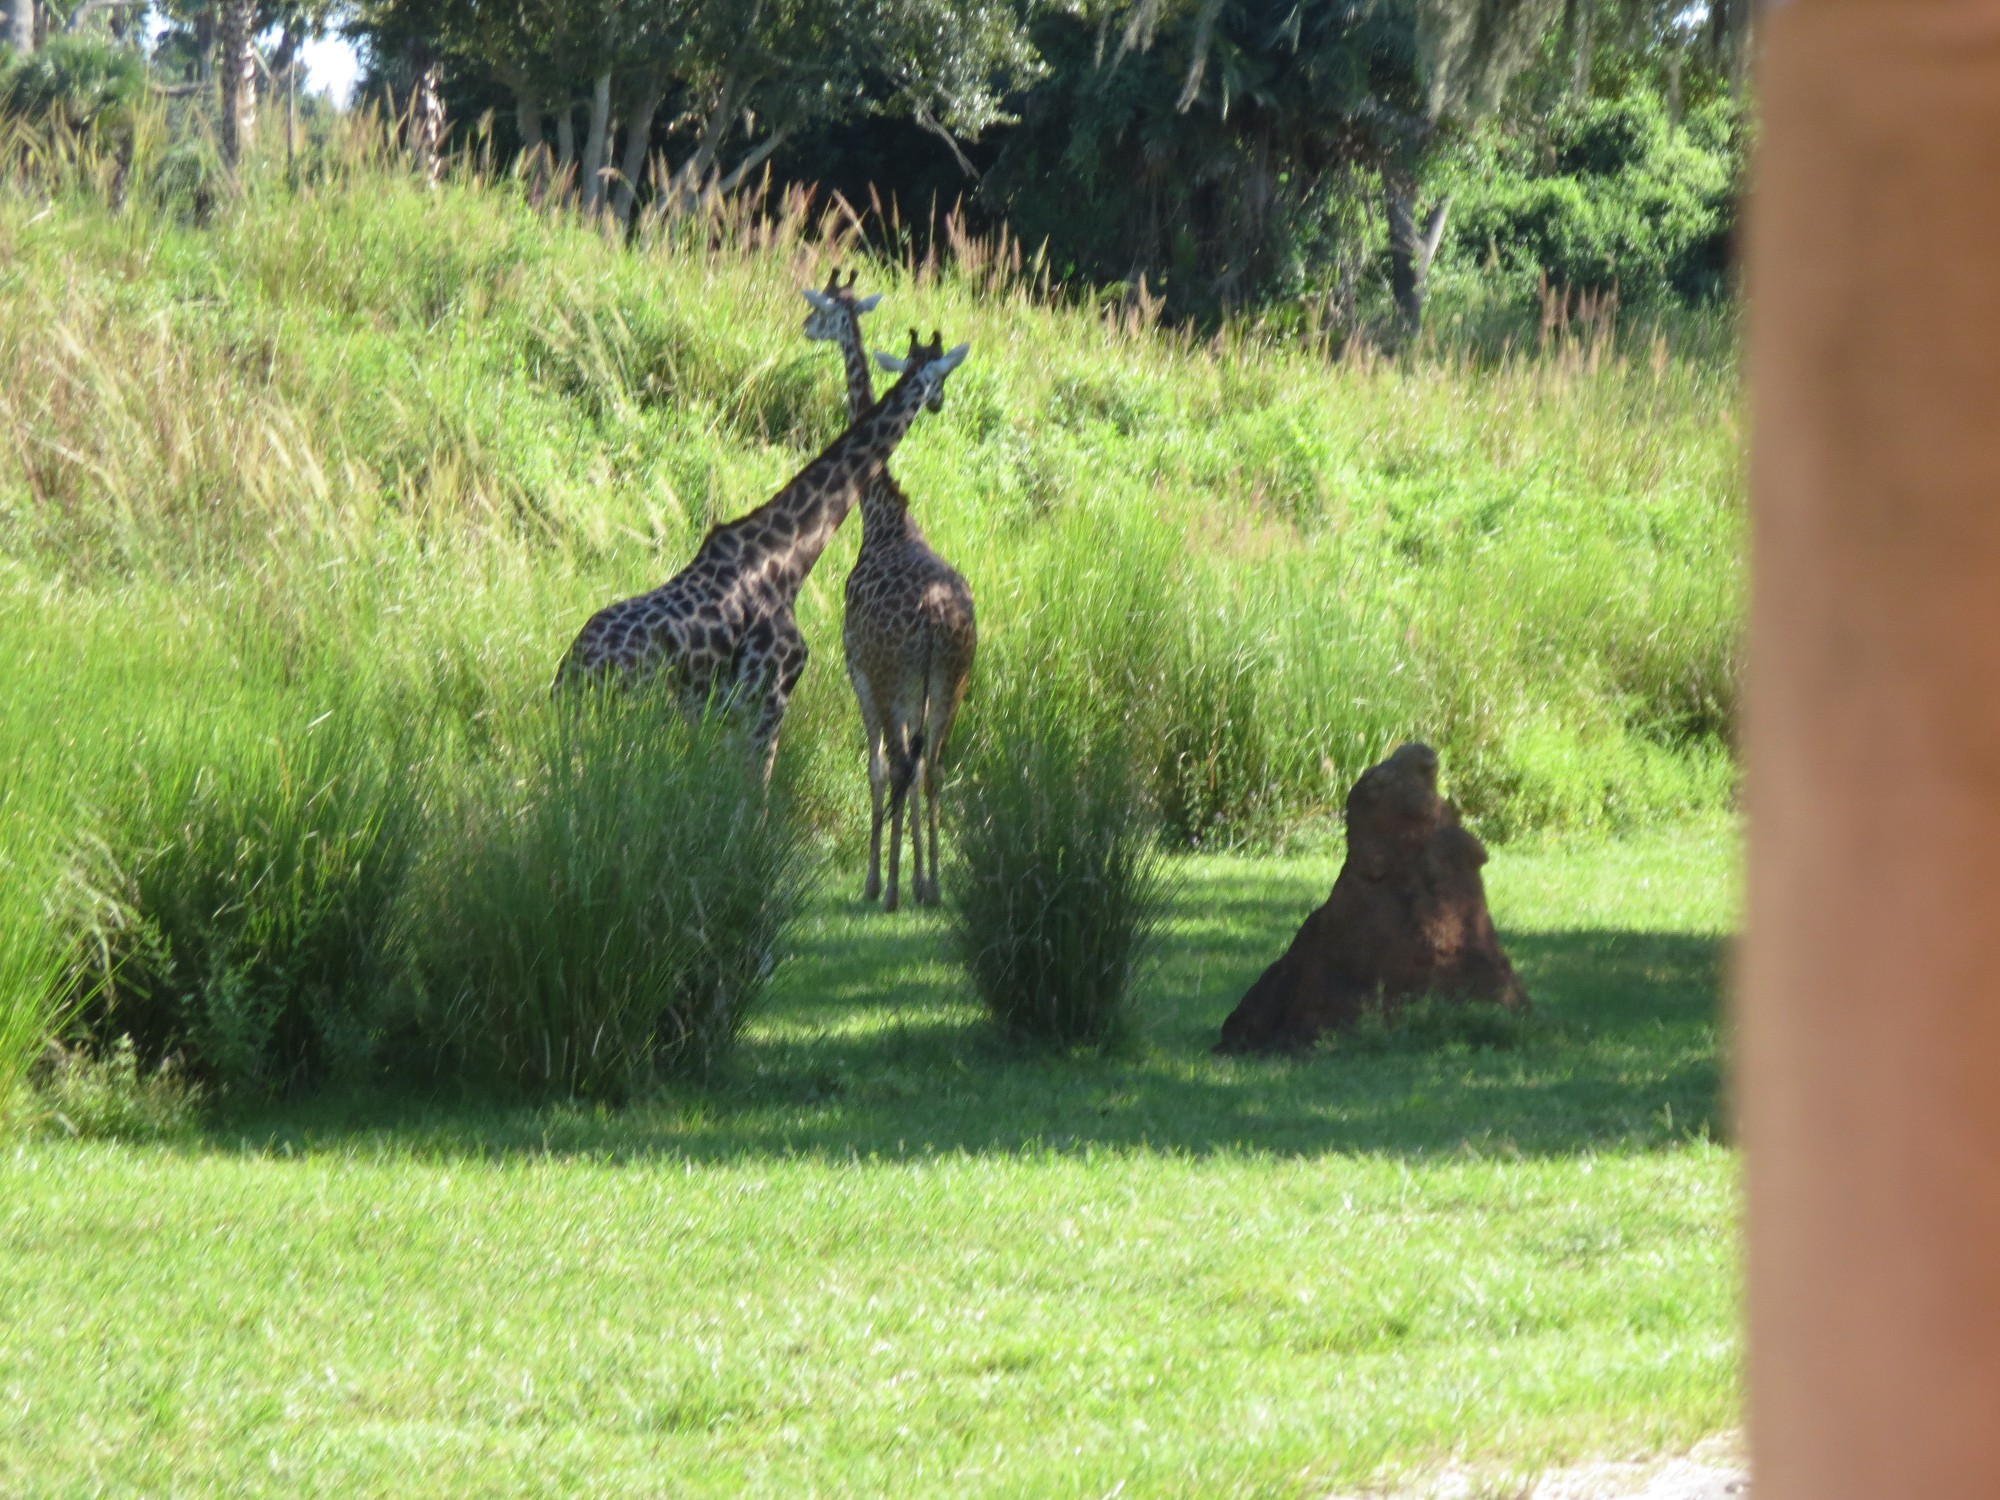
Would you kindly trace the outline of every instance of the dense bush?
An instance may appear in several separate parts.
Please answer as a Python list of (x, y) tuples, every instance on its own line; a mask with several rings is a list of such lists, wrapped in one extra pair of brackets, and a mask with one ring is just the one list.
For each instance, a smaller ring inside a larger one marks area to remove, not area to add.
[(1714, 298), (1727, 290), (1742, 160), (1741, 115), (1727, 99), (1718, 99), (1683, 120), (1674, 120), (1657, 94), (1636, 92), (1620, 98), (1594, 100), (1559, 111), (1540, 132), (1493, 133), (1477, 142), (1444, 174), (1440, 185), (1454, 193), (1448, 247), (1440, 272), (1478, 278), (1502, 294), (1525, 300), (1543, 285), (1598, 295), (1615, 290), (1625, 304)]
[(445, 1068), (477, 1084), (534, 1096), (626, 1097), (662, 1073), (710, 1068), (735, 1038), (774, 967), (779, 941), (800, 908), (814, 872), (809, 848), (779, 794), (766, 794), (735, 736), (717, 722), (689, 728), (669, 702), (643, 694), (631, 702), (588, 697), (552, 710), (519, 757), (500, 757), (474, 773), (434, 840), (405, 919), (420, 1024)]
[(144, 745), (130, 790), (108, 813), (108, 829), (81, 858), (74, 920), (84, 937), (87, 1026), (101, 1043), (129, 1036), (144, 1067), (177, 1057), (190, 1077), (228, 1092), (254, 1094), (370, 1067), (391, 969), (385, 941), (418, 833), (418, 798), (395, 737), (350, 709), (323, 715), (280, 736), (228, 736), (206, 746), (170, 733)]
[(74, 133), (108, 126), (129, 124), (131, 112), (148, 93), (148, 76), (143, 56), (133, 49), (93, 38), (58, 34), (34, 52), (0, 62), (0, 115), (41, 125), (56, 124)]
[(956, 782), (955, 853), (943, 887), (952, 940), (975, 991), (1005, 1035), (1054, 1046), (1113, 1043), (1128, 1033), (1134, 975), (1163, 919), (1165, 890), (1152, 810), (1133, 700), (1073, 674), (1037, 667), (1030, 652), (990, 691), (981, 726)]

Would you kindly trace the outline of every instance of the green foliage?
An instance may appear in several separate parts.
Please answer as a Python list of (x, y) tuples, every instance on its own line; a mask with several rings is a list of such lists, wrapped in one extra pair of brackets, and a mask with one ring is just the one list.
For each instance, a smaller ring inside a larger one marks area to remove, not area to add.
[(143, 1141), (192, 1135), (201, 1123), (202, 1092), (182, 1078), (172, 1060), (150, 1069), (142, 1065), (130, 1036), (123, 1036), (110, 1049), (53, 1048), (37, 1079), (38, 1111), (49, 1132), (80, 1138)]
[(272, 738), (227, 737), (206, 746), (172, 734), (143, 744), (129, 788), (80, 862), (75, 922), (88, 960), (78, 980), (90, 996), (86, 1025), (101, 1044), (129, 1036), (147, 1067), (178, 1057), (191, 1077), (230, 1093), (255, 1093), (368, 1069), (380, 1026), (379, 996), (390, 977), (386, 948), (389, 926), (417, 840), (419, 803), (397, 738), (350, 709), (330, 711)]
[(715, 722), (691, 729), (663, 696), (641, 695), (630, 702), (589, 697), (557, 708), (531, 733), (523, 752), (475, 769), (434, 843), (405, 916), (422, 1026), (449, 1070), (487, 1087), (543, 1096), (623, 1099), (664, 1073), (708, 1070), (732, 1044), (777, 961), (778, 947), (813, 878), (810, 852), (781, 795), (767, 796), (738, 741)]
[(1164, 887), (1140, 746), (1126, 725), (1134, 698), (1077, 674), (1035, 669), (1032, 647), (989, 692), (981, 708), (981, 730), (956, 781), (955, 858), (944, 881), (953, 945), (977, 993), (1005, 1035), (1054, 1047), (1114, 1043), (1129, 1035), (1135, 975), (1164, 918)]
[(56, 125), (75, 133), (129, 125), (132, 112), (147, 93), (148, 77), (143, 56), (132, 48), (90, 37), (57, 34), (32, 53), (0, 62), (0, 115), (42, 126)]
[(1198, 7), (1150, 7), (1154, 21), (1135, 34), (1145, 45), (1129, 51), (1081, 15), (1052, 9), (1038, 25), (1037, 41), (1051, 65), (1050, 75), (1024, 94), (1020, 124), (1007, 132), (979, 200), (1029, 244), (1046, 243), (1057, 273), (1082, 283), (1135, 282), (1141, 274), (1177, 315), (1204, 317), (1300, 292), (1316, 281), (1339, 247), (1321, 243), (1361, 177), (1388, 165), (1412, 173), (1434, 148), (1434, 134), (1423, 110), (1413, 6), (1344, 3), (1300, 7), (1285, 0), (1221, 0)]
[(1683, 120), (1673, 120), (1658, 95), (1642, 91), (1562, 109), (1539, 131), (1484, 137), (1446, 175), (1453, 202), (1449, 249), (1439, 271), (1479, 278), (1491, 291), (1528, 303), (1542, 286), (1595, 294), (1615, 291), (1627, 305), (1714, 299), (1727, 292), (1742, 161), (1741, 114), (1727, 99), (1718, 99)]

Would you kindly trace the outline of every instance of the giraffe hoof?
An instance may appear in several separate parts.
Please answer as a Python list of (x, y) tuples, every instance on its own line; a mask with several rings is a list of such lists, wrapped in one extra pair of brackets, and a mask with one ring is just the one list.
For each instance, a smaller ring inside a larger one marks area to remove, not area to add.
[(895, 912), (899, 907), (899, 898), (897, 892), (892, 889), (885, 897), (883, 901), (883, 911), (888, 912)]

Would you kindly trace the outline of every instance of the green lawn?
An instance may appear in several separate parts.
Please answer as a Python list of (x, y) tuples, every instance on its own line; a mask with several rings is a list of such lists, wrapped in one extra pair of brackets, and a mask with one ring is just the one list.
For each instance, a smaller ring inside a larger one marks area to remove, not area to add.
[(1503, 850), (1487, 871), (1496, 919), (1548, 1025), (1519, 1051), (1217, 1059), (1206, 1051), (1227, 1008), (1331, 881), (1331, 859), (1201, 859), (1182, 866), (1177, 925), (1145, 987), (1145, 1039), (1125, 1056), (1055, 1060), (1005, 1050), (964, 998), (928, 917), (865, 914), (842, 881), (801, 925), (800, 951), (724, 1076), (627, 1111), (480, 1111), (441, 1101), (327, 1100), (164, 1146), (33, 1140), (0, 1157), (0, 1486), (5, 1495), (1308, 1494), (1460, 1458), (1502, 1474), (1573, 1458), (1673, 1450), (1739, 1420), (1735, 1153), (1719, 1139), (1717, 995), (1739, 897), (1735, 832), (1714, 826), (1619, 843)]

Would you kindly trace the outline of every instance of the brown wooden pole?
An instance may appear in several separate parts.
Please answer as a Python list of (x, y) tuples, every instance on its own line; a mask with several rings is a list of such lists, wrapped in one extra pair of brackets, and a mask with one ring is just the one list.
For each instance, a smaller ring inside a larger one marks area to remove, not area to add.
[(1755, 578), (1746, 723), (1751, 912), (1741, 975), (1739, 1086), (1749, 1182), (1750, 1416), (1757, 1500), (1987, 1500), (2000, 1495), (2000, 4), (1989, 0), (1796, 0), (1765, 12), (1759, 80), (1763, 133), (1753, 192), (1749, 257)]

